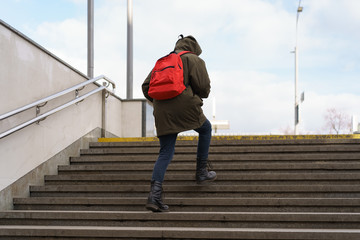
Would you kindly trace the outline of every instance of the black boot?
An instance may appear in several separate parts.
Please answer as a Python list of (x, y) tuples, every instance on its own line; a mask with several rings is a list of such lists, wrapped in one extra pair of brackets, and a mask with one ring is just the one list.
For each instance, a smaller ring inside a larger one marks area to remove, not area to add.
[(146, 209), (150, 210), (154, 212), (165, 212), (169, 211), (169, 207), (166, 205), (162, 203), (162, 183), (157, 181), (151, 181), (151, 190), (149, 194), (146, 206)]
[(210, 171), (210, 173), (207, 169), (207, 159), (201, 159), (197, 158), (196, 175), (196, 180), (198, 184), (209, 181), (213, 181), (215, 180), (217, 176), (215, 171)]

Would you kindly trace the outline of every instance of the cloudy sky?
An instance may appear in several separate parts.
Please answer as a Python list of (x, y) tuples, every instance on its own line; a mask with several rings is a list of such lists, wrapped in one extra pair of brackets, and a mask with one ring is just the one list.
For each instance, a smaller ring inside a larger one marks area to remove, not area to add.
[[(216, 98), (216, 120), (230, 120), (230, 130), (224, 130), (223, 133), (253, 134), (279, 134), (294, 128), (294, 105), (295, 99), (294, 56), (293, 52), (296, 41), (296, 18), (299, 0), (133, 0), (134, 32), (134, 98), (143, 98), (140, 86), (158, 58), (172, 51), (179, 34), (192, 35), (196, 37), (203, 50), (201, 57), (205, 60), (212, 84), (212, 90), (209, 98), (205, 100), (204, 112), (211, 120), (213, 99)], [(299, 70), (299, 80), (298, 93), (305, 92), (305, 100), (300, 107), (300, 133), (307, 134), (330, 133), (325, 127), (324, 115), (331, 107), (346, 115), (360, 117), (360, 25), (360, 0), (301, 0), (303, 11), (299, 16), (298, 28)], [(0, 18), (85, 74), (87, 69), (87, 0), (3, 0), (0, 10)], [(126, 98), (126, 60), (127, 0), (95, 0), (95, 63), (94, 76), (105, 74), (117, 83), (116, 93), (122, 98)]]

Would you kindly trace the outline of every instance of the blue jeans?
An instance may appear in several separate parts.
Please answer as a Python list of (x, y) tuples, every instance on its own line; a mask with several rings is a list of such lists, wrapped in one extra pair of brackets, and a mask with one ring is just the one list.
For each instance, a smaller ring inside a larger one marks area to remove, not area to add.
[[(160, 144), (160, 150), (158, 158), (154, 166), (152, 177), (151, 179), (159, 182), (163, 182), (164, 178), (167, 168), (171, 161), (173, 157), (175, 151), (175, 147), (176, 139), (178, 134), (178, 133), (161, 136), (159, 136)], [(202, 159), (207, 159), (208, 157), (209, 149), (210, 145), (212, 128), (211, 129), (211, 124), (207, 118), (203, 125), (199, 128), (194, 130), (199, 133), (199, 137), (197, 149), (197, 158)]]

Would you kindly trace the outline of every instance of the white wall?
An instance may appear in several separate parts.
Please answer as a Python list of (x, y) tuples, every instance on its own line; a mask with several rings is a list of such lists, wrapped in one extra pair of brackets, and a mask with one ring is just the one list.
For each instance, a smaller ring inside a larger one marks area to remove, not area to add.
[[(102, 100), (101, 91), (81, 102), (51, 116), (37, 124), (31, 125), (0, 140), (0, 191), (14, 182), (89, 133), (102, 126)], [(87, 77), (12, 28), (0, 20), (0, 115), (85, 81)], [(124, 102), (116, 96), (110, 95), (107, 99), (107, 113), (106, 130), (119, 137), (141, 137), (142, 100), (131, 102)], [(35, 107), (23, 113), (0, 121), (0, 132), (3, 132), (9, 128), (31, 118), (35, 117)], [(60, 98), (50, 102), (41, 109), (41, 114), (59, 105), (75, 98), (75, 91)], [(93, 84), (80, 91), (81, 95), (94, 89), (98, 86)]]
[(72, 86), (85, 80), (85, 77), (62, 63), (50, 55), (41, 50), (36, 46), (14, 32), (0, 24), (0, 44), (1, 48), (0, 61), (0, 85), (1, 93), (0, 98), (1, 102), (0, 109), (0, 114), (14, 109)]
[(139, 119), (139, 114), (138, 110), (142, 108), (142, 102), (140, 101), (133, 100), (131, 101), (126, 101), (122, 102), (123, 107), (123, 111), (121, 112), (122, 116), (122, 121), (128, 123), (126, 124), (122, 124), (121, 126), (123, 135), (128, 136), (133, 134), (139, 136), (141, 136), (142, 132), (142, 127), (141, 129), (142, 124), (142, 120), (141, 116)]

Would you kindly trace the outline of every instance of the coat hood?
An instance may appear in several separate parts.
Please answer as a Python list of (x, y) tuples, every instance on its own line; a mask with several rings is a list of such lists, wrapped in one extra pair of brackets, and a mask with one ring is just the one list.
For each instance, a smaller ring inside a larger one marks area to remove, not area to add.
[(201, 48), (200, 46), (194, 37), (190, 35), (185, 37), (184, 38), (181, 34), (180, 37), (181, 37), (176, 43), (174, 51), (190, 51), (197, 55), (198, 57), (202, 52)]

